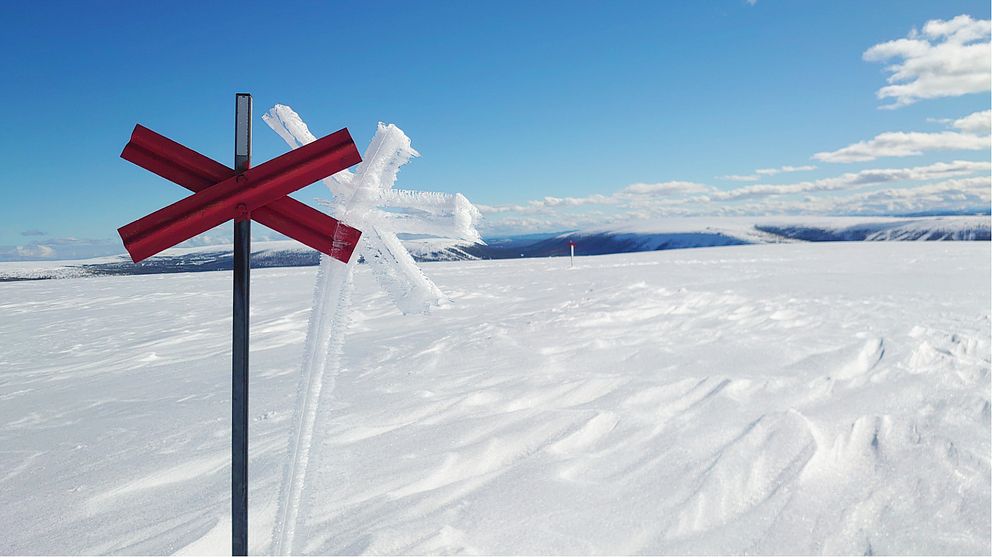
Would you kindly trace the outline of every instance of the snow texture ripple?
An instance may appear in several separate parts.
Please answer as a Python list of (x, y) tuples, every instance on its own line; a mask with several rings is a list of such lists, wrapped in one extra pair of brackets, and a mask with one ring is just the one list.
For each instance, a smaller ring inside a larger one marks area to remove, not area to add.
[[(992, 243), (986, 242), (866, 243), (769, 244), (576, 258), (574, 270), (566, 258), (428, 263), (423, 268), (456, 302), (422, 314), (403, 315), (379, 286), (369, 266), (355, 266), (345, 351), (325, 350), (338, 372), (323, 389), (293, 551), (302, 554), (656, 555), (661, 554), (989, 554), (992, 550), (992, 412), (990, 408)], [(220, 272), (35, 281), (0, 284), (0, 554), (224, 554), (230, 552), (230, 273)], [(253, 272), (250, 527), (250, 553), (271, 553), (300, 369), (316, 268), (266, 268)]]

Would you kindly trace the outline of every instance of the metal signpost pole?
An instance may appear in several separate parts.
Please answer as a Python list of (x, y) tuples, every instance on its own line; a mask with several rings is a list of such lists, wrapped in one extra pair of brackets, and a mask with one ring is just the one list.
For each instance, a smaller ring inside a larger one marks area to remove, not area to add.
[[(249, 310), (250, 263), (250, 217), (246, 206), (240, 204), (234, 224), (233, 293), (232, 416), (232, 556), (247, 556), (248, 546), (248, 427)], [(235, 172), (240, 175), (249, 169), (251, 152), (251, 124), (252, 98), (250, 94), (238, 93), (236, 97)]]
[(250, 94), (236, 94), (235, 169), (223, 165), (140, 125), (136, 126), (120, 157), (193, 191), (192, 195), (119, 228), (118, 232), (131, 259), (136, 263), (233, 219), (234, 224), (232, 376), (232, 555), (246, 556), (248, 551), (248, 437), (250, 218), (255, 217), (268, 226), (345, 263), (349, 261), (360, 237), (361, 232), (289, 197), (290, 193), (361, 162), (361, 158), (347, 129), (342, 129), (250, 169), (252, 99)]

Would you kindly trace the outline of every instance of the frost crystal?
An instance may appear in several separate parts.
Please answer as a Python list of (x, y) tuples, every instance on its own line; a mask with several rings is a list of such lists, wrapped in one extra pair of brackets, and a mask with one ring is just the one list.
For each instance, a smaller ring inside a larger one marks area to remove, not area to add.
[[(289, 446), (290, 459), (284, 472), (273, 539), (275, 554), (291, 554), (301, 510), (307, 505), (303, 498), (314, 430), (321, 419), (322, 400), (332, 391), (347, 322), (348, 307), (352, 288), (352, 273), (359, 254), (370, 265), (379, 283), (403, 313), (424, 313), (444, 300), (442, 292), (421, 270), (398, 238), (397, 233), (422, 234), (476, 243), (482, 241), (474, 225), (481, 214), (463, 195), (393, 189), (399, 168), (418, 154), (412, 147), (409, 139), (396, 125), (379, 123), (374, 137), (355, 172), (344, 170), (322, 181), (333, 195), (332, 214), (341, 221), (362, 231), (361, 243), (349, 264), (345, 265), (322, 255), (316, 283)], [(296, 112), (286, 105), (275, 105), (262, 119), (293, 148), (308, 144), (316, 139)]]

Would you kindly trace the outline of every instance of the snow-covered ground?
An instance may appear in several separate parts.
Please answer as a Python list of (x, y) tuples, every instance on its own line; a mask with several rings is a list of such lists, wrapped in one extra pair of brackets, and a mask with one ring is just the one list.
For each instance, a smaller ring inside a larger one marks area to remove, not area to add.
[[(989, 554), (992, 535), (990, 461), (990, 242), (769, 244), (577, 258), (574, 270), (565, 258), (433, 263), (423, 268), (454, 301), (426, 316), (401, 316), (364, 266), (357, 269), (352, 319), (331, 401), (321, 420), (298, 550), (307, 553), (665, 554), (672, 553), (840, 553)], [(230, 272), (88, 278), (0, 284), (0, 554), (229, 553)], [(268, 552), (316, 268), (273, 268), (253, 272), (250, 551)]]

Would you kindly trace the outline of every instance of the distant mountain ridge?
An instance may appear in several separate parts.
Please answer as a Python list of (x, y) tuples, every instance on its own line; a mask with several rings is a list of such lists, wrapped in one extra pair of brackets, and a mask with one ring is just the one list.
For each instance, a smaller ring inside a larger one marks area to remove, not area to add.
[[(107, 275), (134, 275), (232, 270), (233, 266), (233, 248), (230, 244), (187, 248), (173, 248), (135, 264), (126, 254), (77, 260), (53, 261), (28, 261), (0, 262), (0, 281), (32, 280)], [(253, 268), (317, 266), (320, 260), (320, 253), (291, 240), (252, 242), (251, 264)], [(404, 240), (405, 245), (417, 261), (446, 261), (476, 259), (454, 241), (443, 239), (422, 238)]]
[[(695, 218), (676, 218), (558, 233), (495, 237), (480, 245), (464, 245), (455, 241), (433, 238), (406, 238), (403, 242), (417, 261), (439, 261), (564, 256), (568, 254), (568, 242), (576, 242), (576, 255), (599, 255), (615, 253), (770, 243), (858, 241), (989, 241), (992, 237), (992, 219), (988, 216), (941, 216), (937, 217), (871, 217)], [(0, 262), (0, 281), (44, 279), (100, 275), (126, 275), (231, 270), (233, 261), (231, 246), (209, 246), (171, 249), (137, 264), (132, 263), (126, 255), (57, 262)], [(253, 244), (252, 268), (312, 266), (319, 262), (319, 254), (293, 241), (260, 241)]]
[(465, 251), (481, 259), (562, 256), (569, 254), (568, 242), (576, 242), (576, 255), (598, 255), (616, 253), (768, 243), (842, 241), (990, 241), (990, 216), (973, 216), (908, 217), (797, 217), (775, 218), (674, 218), (560, 233), (525, 245), (513, 245), (507, 248), (484, 246), (465, 247)]

